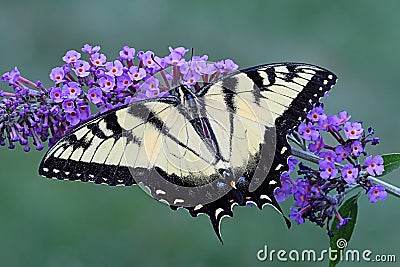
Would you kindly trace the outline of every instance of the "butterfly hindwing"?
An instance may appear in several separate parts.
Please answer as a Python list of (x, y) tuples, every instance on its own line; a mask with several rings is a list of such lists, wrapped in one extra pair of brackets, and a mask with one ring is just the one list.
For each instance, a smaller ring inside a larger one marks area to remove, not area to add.
[[(278, 63), (249, 68), (224, 78), (218, 82), (202, 89), (200, 94), (205, 98), (205, 102), (211, 104), (225, 102), (225, 106), (249, 121), (255, 121), (267, 128), (275, 126), (276, 136), (276, 144), (272, 164), (265, 180), (256, 190), (249, 192), (249, 185), (245, 183), (244, 185), (235, 189), (215, 202), (199, 207), (193, 207), (188, 209), (191, 215), (207, 214), (210, 218), (217, 235), (221, 241), (220, 228), (220, 222), (224, 216), (233, 216), (232, 209), (234, 205), (243, 206), (247, 204), (254, 204), (261, 209), (266, 205), (271, 205), (282, 214), (281, 209), (275, 199), (273, 193), (280, 184), (280, 174), (288, 169), (287, 162), (291, 150), (286, 138), (287, 133), (297, 127), (305, 118), (307, 113), (331, 88), (336, 82), (337, 76), (329, 71), (313, 65), (294, 63)], [(235, 196), (234, 191), (239, 191), (245, 200), (241, 204)], [(268, 142), (268, 140), (260, 140), (256, 138), (256, 142)], [(252, 172), (244, 176), (252, 177)]]

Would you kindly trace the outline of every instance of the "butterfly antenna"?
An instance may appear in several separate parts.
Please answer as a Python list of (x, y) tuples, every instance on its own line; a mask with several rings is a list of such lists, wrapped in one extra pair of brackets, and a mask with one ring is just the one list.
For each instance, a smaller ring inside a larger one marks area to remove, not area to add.
[(169, 75), (172, 76), (172, 74), (167, 71), (166, 72), (165, 70), (156, 60), (154, 55), (155, 54), (151, 55), (152, 60), (160, 67), (160, 71), (161, 75), (162, 76), (167, 88), (168, 88), (169, 91), (171, 88), (171, 87), (167, 78), (165, 75), (165, 72)]
[(193, 58), (194, 54), (194, 48), (192, 46), (191, 51), (191, 58)]

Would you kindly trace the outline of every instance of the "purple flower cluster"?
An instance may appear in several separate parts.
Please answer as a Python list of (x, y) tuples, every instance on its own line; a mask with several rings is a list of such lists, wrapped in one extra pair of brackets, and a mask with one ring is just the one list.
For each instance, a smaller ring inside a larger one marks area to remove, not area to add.
[[(289, 138), (302, 149), (299, 153), (294, 153), (297, 157), (310, 160), (306, 157), (301, 157), (302, 153), (314, 159), (318, 166), (314, 167), (307, 166), (292, 156), (288, 159), (289, 170), (281, 175), (281, 186), (274, 191), (277, 202), (282, 202), (292, 195), (295, 201), (294, 206), (290, 208), (290, 218), (300, 224), (304, 223), (306, 219), (322, 227), (326, 223), (330, 235), (328, 223), (334, 216), (340, 221), (338, 227), (344, 226), (350, 218), (342, 218), (337, 209), (342, 202), (347, 192), (357, 187), (363, 188), (368, 195), (371, 203), (380, 200), (385, 200), (387, 194), (384, 187), (380, 185), (376, 185), (367, 178), (380, 175), (384, 172), (383, 158), (379, 156), (367, 156), (366, 148), (368, 144), (375, 145), (379, 143), (379, 138), (373, 138), (374, 131), (370, 127), (366, 132), (362, 126), (362, 122), (350, 122), (351, 117), (346, 111), (342, 111), (338, 115), (328, 116), (324, 113), (323, 105), (318, 105), (309, 112), (307, 118)], [(295, 180), (290, 177), (298, 166), (298, 176)], [(324, 142), (329, 139), (334, 141), (337, 145), (329, 145)]]
[(188, 61), (184, 57), (188, 50), (183, 47), (169, 48), (169, 55), (162, 57), (158, 57), (151, 51), (142, 51), (136, 52), (135, 48), (124, 46), (116, 60), (107, 61), (106, 55), (100, 53), (100, 47), (86, 44), (81, 51), (88, 56), (88, 60), (82, 59), (82, 54), (74, 50), (69, 50), (62, 58), (65, 65), (51, 69), (50, 78), (54, 83), (53, 87), (45, 88), (40, 81), (34, 83), (21, 76), (17, 68), (2, 75), (2, 81), (6, 83), (13, 88), (14, 92), (8, 92), (0, 91), (0, 145), (4, 146), (7, 142), (10, 149), (14, 148), (17, 141), (24, 146), (25, 152), (30, 150), (29, 140), (30, 138), (38, 151), (44, 148), (43, 142), (49, 141), (50, 146), (71, 129), (98, 114), (114, 108), (140, 100), (168, 95), (171, 88), (184, 84), (193, 90), (197, 90), (204, 84), (212, 82), (239, 67), (230, 59), (209, 63), (207, 56), (194, 56)]

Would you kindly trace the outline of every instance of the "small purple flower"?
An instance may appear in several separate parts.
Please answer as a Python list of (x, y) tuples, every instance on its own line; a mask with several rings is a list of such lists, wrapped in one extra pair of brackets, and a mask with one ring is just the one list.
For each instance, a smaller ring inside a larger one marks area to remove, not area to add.
[(62, 60), (68, 64), (71, 63), (75, 63), (76, 61), (80, 59), (81, 55), (80, 53), (74, 50), (69, 50), (62, 59), (64, 59)]
[(163, 59), (168, 64), (177, 66), (181, 66), (185, 63), (185, 59), (181, 57), (184, 55), (174, 50), (171, 51), (171, 47), (170, 49), (171, 53)]
[(141, 91), (149, 91), (147, 90), (153, 91), (157, 89), (158, 89), (159, 85), (159, 81), (158, 79), (154, 77), (150, 77), (144, 82), (141, 89), (143, 90)]
[(214, 65), (217, 70), (222, 73), (223, 73), (223, 72), (225, 68), (225, 64), (223, 60), (222, 60), (215, 62)]
[(310, 183), (308, 181), (304, 181), (302, 178), (298, 178), (295, 182), (294, 187), (295, 190), (293, 191), (302, 190), (307, 194), (310, 192), (311, 188)]
[(310, 123), (304, 124), (306, 123), (301, 123), (298, 128), (298, 131), (302, 137), (303, 138), (306, 140), (309, 140), (313, 141), (317, 140), (319, 136), (320, 136), (318, 131), (316, 131), (314, 126)]
[(385, 200), (387, 196), (387, 192), (385, 191), (385, 187), (381, 185), (377, 185), (373, 187), (366, 193), (370, 195), (369, 197), (369, 201), (372, 203), (376, 203), (378, 200), (378, 199), (383, 201)]
[(82, 105), (80, 106), (79, 107), (79, 111), (80, 119), (82, 120), (86, 120), (90, 118), (90, 109), (89, 105)]
[(50, 90), (50, 96), (52, 100), (56, 103), (61, 103), (63, 100), (63, 94), (61, 88), (57, 87), (52, 87)]
[(107, 62), (105, 66), (108, 71), (109, 72), (106, 72), (107, 75), (115, 77), (121, 76), (123, 72), (123, 64), (118, 60), (113, 61), (115, 62)]
[(324, 112), (323, 106), (321, 105), (319, 105), (312, 109), (307, 115), (307, 117), (310, 121), (315, 122), (323, 121), (327, 119), (327, 117)]
[(194, 71), (190, 71), (184, 76), (184, 80), (183, 84), (188, 86), (192, 86), (198, 82), (201, 78), (201, 75)]
[(365, 168), (366, 166), (367, 171), (371, 176), (380, 175), (384, 172), (384, 161), (382, 157), (378, 155), (373, 157), (371, 156), (367, 157), (364, 163)]
[(141, 68), (139, 68), (136, 66), (132, 66), (129, 70), (128, 74), (131, 78), (131, 79), (135, 81), (139, 81), (143, 79), (146, 75), (146, 73), (145, 69)]
[(318, 154), (324, 147), (325, 146), (322, 136), (319, 136), (314, 142), (314, 143), (309, 144), (308, 149), (309, 147), (310, 152), (312, 152)]
[(314, 185), (311, 189), (311, 194), (312, 192), (313, 196), (317, 197), (321, 196), (321, 193), (322, 191), (320, 186)]
[(328, 131), (329, 129), (329, 127), (334, 126), (331, 121), (332, 120), (332, 116), (328, 116), (327, 118), (323, 120), (319, 120), (318, 122), (318, 126), (317, 129), (323, 131)]
[(102, 103), (102, 91), (99, 87), (96, 87), (92, 88), (88, 91), (87, 96), (90, 102), (92, 102), (94, 104)]
[(226, 59), (225, 62), (225, 72), (229, 72), (234, 71), (238, 69), (238, 65), (234, 63), (231, 59)]
[(90, 64), (88, 62), (81, 60), (77, 60), (75, 64), (74, 65), (74, 70), (75, 74), (79, 77), (86, 77), (90, 74), (89, 70), (90, 68)]
[(131, 84), (132, 86), (132, 82), (128, 74), (124, 73), (122, 75), (117, 77), (117, 87), (121, 89), (125, 89), (129, 87)]
[(206, 68), (204, 69), (202, 69), (203, 74), (211, 75), (215, 73), (217, 70), (214, 64), (207, 64)]
[(290, 215), (289, 215), (292, 220), (297, 222), (297, 224), (303, 224), (305, 221), (303, 217), (302, 218), (302, 214), (301, 210), (299, 210), (293, 207), (290, 207)]
[(157, 56), (154, 56), (154, 63), (155, 63), (153, 67), (148, 67), (149, 72), (152, 73), (156, 73), (154, 72), (161, 70), (159, 69), (163, 69), (167, 67), (167, 63), (165, 62), (164, 58), (161, 58)]
[(347, 138), (352, 140), (360, 138), (364, 130), (363, 129), (361, 123), (357, 122), (346, 122), (344, 126), (344, 131)]
[(57, 84), (65, 81), (64, 78), (65, 74), (64, 71), (65, 70), (61, 67), (55, 67), (57, 68), (53, 68), (49, 76), (51, 77), (49, 78), (55, 82), (55, 84)]
[(157, 88), (147, 89), (145, 92), (147, 98), (153, 98), (158, 97), (158, 96), (160, 93), (160, 91), (158, 87)]
[(192, 64), (192, 67), (194, 71), (195, 72), (199, 75), (205, 74), (207, 71), (207, 61), (205, 60), (200, 59), (195, 61), (191, 60), (193, 61), (189, 64)]
[(288, 187), (292, 187), (293, 181), (290, 177), (290, 173), (287, 171), (285, 171), (281, 174), (280, 179), (281, 184), (287, 183), (290, 186)]
[(299, 207), (303, 207), (308, 204), (308, 199), (307, 192), (303, 189), (301, 188), (297, 190), (296, 191), (293, 196), (294, 196), (295, 202), (295, 206)]
[(348, 157), (351, 152), (351, 148), (348, 146), (344, 146), (340, 145), (335, 148), (335, 152), (337, 156), (336, 159), (337, 162), (342, 162)]
[(205, 71), (207, 66), (207, 64), (206, 62), (208, 58), (209, 57), (205, 55), (201, 57), (197, 56), (193, 56), (193, 58), (188, 62), (183, 63), (180, 67), (180, 72), (186, 76), (187, 74), (191, 72), (195, 72), (199, 75), (203, 74), (203, 71)]
[(96, 69), (95, 70), (94, 75), (99, 78), (100, 78), (106, 75), (105, 73), (105, 69), (101, 67), (100, 67)]
[(335, 178), (338, 173), (338, 171), (336, 168), (334, 163), (324, 160), (323, 160), (319, 162), (320, 174), (321, 178), (326, 179)]
[(292, 193), (292, 180), (289, 175), (289, 172), (284, 172), (283, 174), (282, 172), (280, 179), (281, 183), (281, 187), (276, 188), (274, 192), (275, 197), (278, 202), (282, 202), (286, 200)]
[(17, 67), (14, 68), (14, 69), (9, 72), (4, 73), (2, 76), (2, 81), (6, 82), (7, 80), (9, 85), (14, 85), (18, 80), (20, 76), (20, 73)]
[(141, 61), (143, 61), (142, 58), (144, 54), (144, 52), (143, 51), (139, 51), (136, 56), (137, 56), (137, 58)]
[(289, 170), (288, 171), (289, 173), (293, 172), (295, 168), (299, 161), (294, 157), (293, 156), (289, 156), (289, 158), (287, 160)]
[(356, 178), (358, 177), (358, 168), (349, 163), (344, 166), (341, 172), (342, 176), (347, 183), (350, 184), (354, 183)]
[(104, 76), (100, 78), (98, 82), (101, 89), (105, 92), (110, 92), (113, 88), (115, 84), (115, 80), (114, 77), (108, 75), (104, 75)]
[(156, 66), (156, 64), (153, 59), (154, 57), (154, 53), (151, 51), (146, 51), (143, 55), (141, 59), (144, 65), (149, 68), (155, 68)]
[(59, 106), (53, 106), (50, 110), (50, 111), (53, 116), (57, 116), (60, 112), (60, 110)]
[(128, 47), (130, 46), (124, 46), (122, 50), (119, 53), (121, 59), (124, 60), (132, 61), (134, 59), (135, 53), (135, 49), (133, 48)]
[(75, 105), (73, 100), (69, 99), (65, 99), (62, 104), (62, 108), (63, 108), (65, 112), (71, 112), (75, 110)]
[(357, 157), (360, 156), (360, 155), (364, 150), (362, 145), (360, 141), (356, 140), (351, 144), (351, 146), (352, 154)]
[(183, 47), (178, 47), (174, 49), (171, 47), (169, 47), (169, 49), (170, 53), (174, 53), (180, 56), (181, 57), (183, 57), (189, 50)]
[(71, 110), (71, 111), (66, 112), (66, 119), (70, 124), (70, 125), (74, 126), (78, 124), (80, 121), (79, 114), (80, 113), (75, 110)]
[(335, 161), (337, 156), (336, 153), (330, 150), (326, 151), (324, 151), (320, 153), (319, 154), (320, 157), (324, 159), (323, 160), (330, 162), (334, 162)]
[(63, 95), (66, 96), (71, 99), (76, 99), (82, 92), (82, 91), (78, 83), (74, 82), (69, 82), (69, 83), (64, 85), (62, 91), (63, 91)]
[(339, 111), (339, 116), (331, 116), (331, 121), (332, 125), (336, 126), (340, 126), (343, 125), (350, 120), (351, 116), (349, 115), (348, 115), (347, 111), (341, 111), (340, 113)]
[(106, 56), (103, 54), (95, 53), (97, 54), (93, 54), (90, 59), (92, 64), (95, 66), (99, 67), (100, 66), (104, 66), (104, 65), (106, 62)]
[(274, 194), (275, 198), (277, 202), (282, 202), (286, 200), (291, 194), (291, 190), (290, 185), (288, 187), (288, 183), (283, 183), (282, 186), (275, 189)]
[(100, 46), (96, 46), (92, 47), (91, 45), (87, 44), (85, 44), (82, 49), (82, 53), (83, 52), (87, 54), (94, 54), (100, 51)]
[(379, 144), (380, 138), (376, 137), (374, 138), (372, 138), (371, 143), (371, 145), (375, 145)]

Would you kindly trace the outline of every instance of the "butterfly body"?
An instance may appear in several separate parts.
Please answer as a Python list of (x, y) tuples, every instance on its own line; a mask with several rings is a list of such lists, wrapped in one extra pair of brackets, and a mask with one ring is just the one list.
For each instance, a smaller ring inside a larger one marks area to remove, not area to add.
[(333, 73), (316, 66), (297, 63), (278, 63), (259, 66), (242, 70), (205, 85), (197, 90), (193, 90), (183, 85), (178, 86), (170, 91), (168, 96), (141, 101), (106, 112), (82, 124), (57, 142), (47, 153), (40, 166), (39, 173), (47, 178), (88, 181), (110, 185), (131, 185), (142, 183), (148, 188), (153, 198), (167, 203), (173, 209), (186, 208), (193, 217), (203, 213), (209, 216), (215, 231), (220, 239), (220, 221), (225, 216), (233, 216), (232, 207), (236, 205), (243, 206), (251, 203), (261, 208), (265, 205), (271, 205), (282, 213), (280, 208), (274, 197), (273, 192), (280, 184), (280, 176), (287, 168), (287, 159), (290, 154), (290, 148), (286, 139), (287, 133), (292, 130), (305, 118), (306, 114), (335, 83), (336, 77)]

